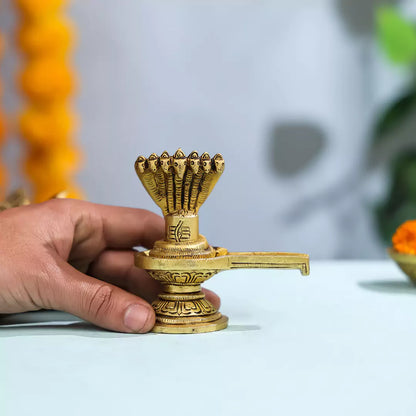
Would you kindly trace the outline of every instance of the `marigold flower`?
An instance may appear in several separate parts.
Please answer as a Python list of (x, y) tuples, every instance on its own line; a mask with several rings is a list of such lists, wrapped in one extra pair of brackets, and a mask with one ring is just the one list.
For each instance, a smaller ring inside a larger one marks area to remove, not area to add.
[(2, 201), (5, 197), (5, 186), (4, 186), (8, 181), (8, 173), (4, 166), (0, 166), (0, 185), (1, 183), (0, 190), (0, 198)]
[(19, 29), (17, 35), (18, 44), (25, 53), (30, 56), (34, 55), (38, 56), (48, 54), (49, 56), (54, 55), (65, 55), (73, 44), (73, 38), (74, 38), (72, 26), (68, 20), (57, 16), (49, 19), (44, 19), (34, 22), (25, 22)]
[(0, 115), (0, 144), (1, 144), (5, 141), (6, 127), (6, 121), (3, 115), (1, 113)]
[(59, 193), (65, 192), (65, 198), (78, 199), (84, 199), (84, 195), (83, 195), (82, 191), (75, 187), (72, 183), (68, 182), (63, 182), (59, 183), (51, 184), (46, 187), (34, 187), (35, 194), (35, 198), (34, 202), (42, 202), (50, 199)]
[(33, 100), (51, 102), (67, 98), (73, 92), (75, 82), (73, 73), (65, 61), (58, 59), (44, 59), (40, 58), (30, 62), (21, 74), (20, 82), (22, 90)]
[(51, 146), (57, 143), (63, 144), (67, 144), (71, 135), (74, 131), (76, 123), (76, 118), (72, 111), (64, 105), (57, 105), (46, 108), (42, 107), (31, 107), (25, 110), (19, 117), (19, 127), (21, 134), (25, 137), (26, 141), (35, 146)]
[(72, 141), (76, 120), (68, 101), (75, 87), (75, 78), (68, 59), (68, 54), (74, 41), (74, 33), (71, 25), (65, 17), (63, 7), (69, 2), (66, 0), (14, 0), (20, 12), (20, 27), (17, 33), (17, 40), (25, 58), (25, 66), (19, 77), (20, 86), (26, 98), (28, 107), (19, 116), (19, 127), (22, 137), (28, 145), (28, 156), (22, 167), (33, 185), (35, 203), (43, 201), (64, 190), (69, 191), (73, 190), (71, 196), (79, 195), (72, 182), (72, 177), (77, 168), (80, 156)]
[[(65, 146), (58, 146), (55, 148), (32, 148), (24, 164), (24, 170), (27, 175), (36, 186), (48, 188), (57, 184), (68, 184), (70, 178), (79, 166), (81, 156), (73, 147)], [(58, 192), (64, 189), (64, 188), (56, 190)]]
[(416, 220), (410, 220), (405, 222), (400, 226), (399, 226), (394, 235), (392, 239), (394, 249), (398, 252), (402, 253), (411, 254), (416, 254)]
[(23, 15), (27, 18), (34, 18), (34, 19), (58, 12), (63, 6), (67, 4), (68, 0), (15, 0), (15, 4)]

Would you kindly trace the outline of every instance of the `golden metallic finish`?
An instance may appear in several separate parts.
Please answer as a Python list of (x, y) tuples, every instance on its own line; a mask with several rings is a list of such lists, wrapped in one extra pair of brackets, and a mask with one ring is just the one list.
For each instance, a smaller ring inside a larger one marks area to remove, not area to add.
[(158, 333), (186, 334), (195, 333), (204, 333), (218, 331), (227, 328), (228, 324), (228, 318), (223, 314), (220, 318), (212, 322), (189, 325), (173, 325), (169, 326), (157, 322), (152, 331)]
[[(8, 209), (28, 205), (32, 204), (26, 193), (24, 189), (20, 188), (8, 195), (6, 199), (0, 203), (0, 212)], [(67, 191), (62, 191), (50, 197), (50, 199), (65, 199), (69, 193)]]
[(11, 208), (17, 207), (30, 204), (30, 202), (24, 190), (20, 188), (15, 191), (9, 195), (8, 195), (6, 199), (0, 203), (0, 212), (5, 210)]
[(219, 153), (212, 158), (205, 152), (199, 157), (195, 150), (187, 158), (180, 148), (172, 157), (166, 151), (159, 157), (154, 153), (147, 158), (141, 156), (136, 160), (135, 169), (140, 180), (154, 201), (161, 209), (165, 218), (165, 238), (156, 242), (151, 250), (138, 252), (135, 257), (135, 266), (146, 270), (156, 280), (162, 283), (163, 290), (152, 305), (156, 313), (156, 324), (152, 331), (166, 333), (196, 333), (217, 331), (227, 327), (228, 318), (220, 314), (206, 298), (199, 285), (221, 271), (233, 269), (250, 268), (299, 269), (302, 275), (309, 275), (309, 257), (304, 254), (268, 252), (229, 252), (224, 248), (210, 246), (205, 237), (199, 234), (199, 222), (198, 213), (201, 206), (207, 199), (224, 170), (224, 159)]
[(389, 255), (397, 264), (400, 268), (416, 286), (416, 255), (396, 252), (393, 248), (389, 248), (387, 251)]

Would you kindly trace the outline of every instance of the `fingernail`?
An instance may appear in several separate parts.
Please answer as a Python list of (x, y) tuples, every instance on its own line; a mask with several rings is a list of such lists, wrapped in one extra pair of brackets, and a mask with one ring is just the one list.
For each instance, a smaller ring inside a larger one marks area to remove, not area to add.
[(150, 312), (147, 307), (137, 304), (133, 304), (128, 307), (124, 315), (124, 325), (131, 331), (136, 333), (141, 331), (145, 326), (149, 318), (149, 314)]

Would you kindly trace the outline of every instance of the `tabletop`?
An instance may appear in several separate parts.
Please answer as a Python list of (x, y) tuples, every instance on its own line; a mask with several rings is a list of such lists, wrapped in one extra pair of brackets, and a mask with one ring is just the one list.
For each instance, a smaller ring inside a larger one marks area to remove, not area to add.
[(261, 412), (285, 415), (396, 415), (414, 415), (416, 411), (416, 290), (391, 261), (315, 262), (311, 261), (311, 277), (302, 277), (295, 271), (253, 270), (226, 271), (216, 276), (206, 284), (223, 298), (221, 310), (230, 318), (228, 329), (215, 333), (182, 335), (152, 334), (137, 335), (114, 333), (97, 328), (70, 315), (58, 312), (44, 311), (8, 316), (0, 320), (0, 416), (17, 416), (146, 414), (251, 415)]

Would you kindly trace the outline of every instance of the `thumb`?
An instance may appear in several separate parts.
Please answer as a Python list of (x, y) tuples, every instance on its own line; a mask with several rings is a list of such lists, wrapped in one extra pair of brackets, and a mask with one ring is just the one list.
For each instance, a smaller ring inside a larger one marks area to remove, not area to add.
[(50, 298), (50, 303), (53, 308), (70, 313), (101, 327), (119, 332), (138, 333), (144, 333), (151, 330), (155, 322), (155, 316), (153, 308), (144, 300), (115, 286), (86, 275), (78, 271), (62, 259), (57, 259), (58, 265), (62, 275), (46, 283), (52, 287), (48, 287), (46, 291)]

